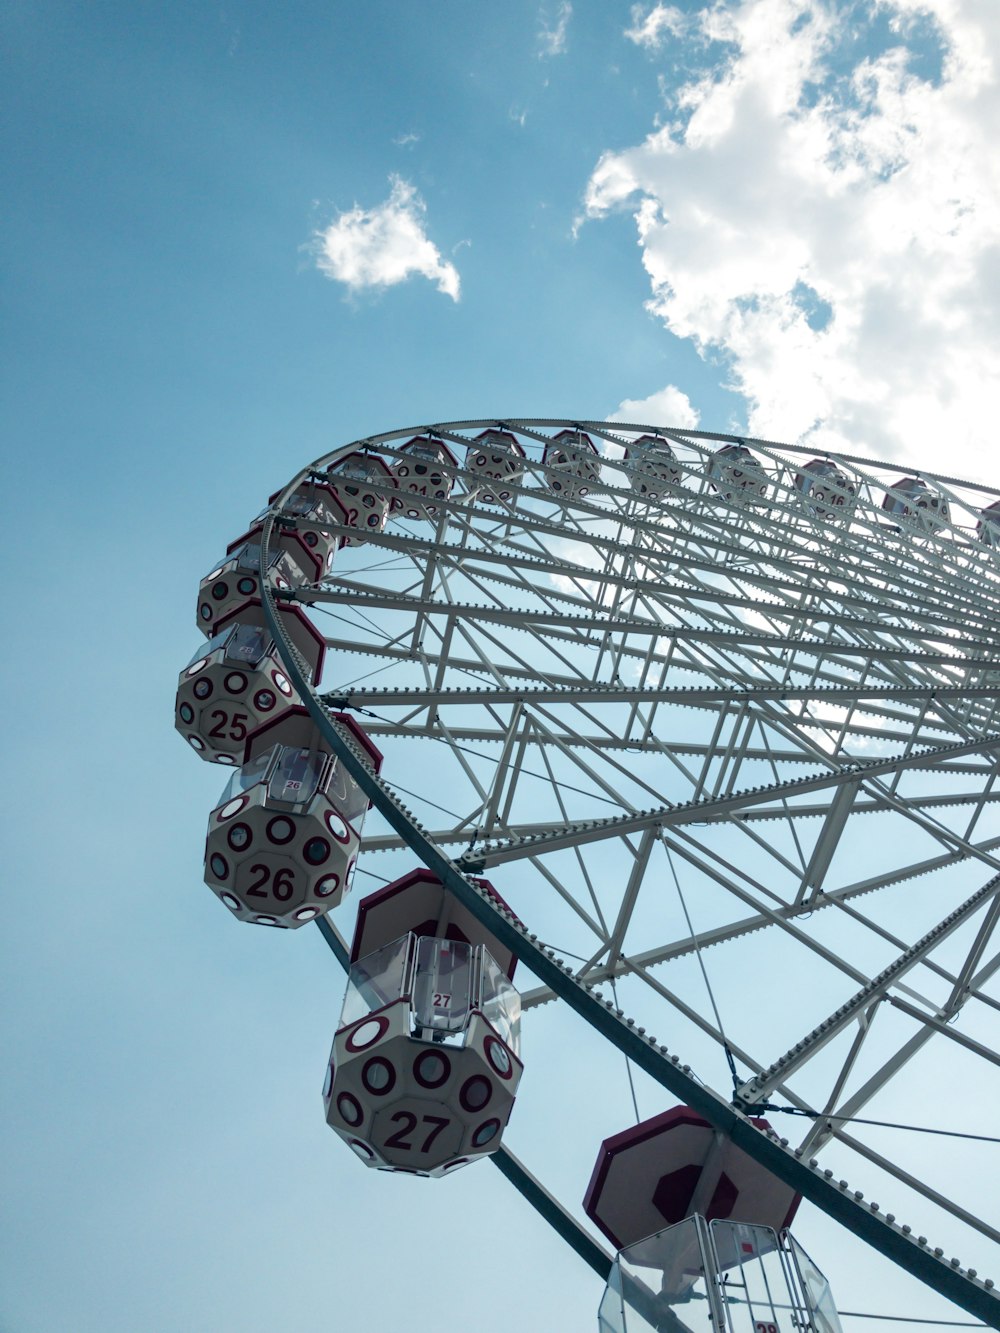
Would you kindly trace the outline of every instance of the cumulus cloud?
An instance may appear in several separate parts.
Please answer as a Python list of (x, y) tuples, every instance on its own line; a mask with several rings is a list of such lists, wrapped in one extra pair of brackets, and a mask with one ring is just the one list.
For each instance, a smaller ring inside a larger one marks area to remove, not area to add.
[(440, 251), (427, 236), (424, 228), (425, 204), (413, 185), (397, 176), (391, 176), (389, 199), (371, 209), (354, 208), (339, 215), (329, 226), (314, 235), (313, 246), (317, 266), (327, 277), (344, 284), (353, 292), (368, 288), (385, 288), (405, 281), (414, 274), (424, 277), (437, 284), (438, 290), (458, 302), (460, 294), (460, 277), (454, 265), (442, 259)]
[[(649, 307), (671, 331), (729, 366), (730, 386), (744, 396), (751, 434), (903, 458), (980, 477), (991, 470), (984, 451), (1000, 402), (1000, 161), (993, 139), (1000, 116), (1000, 6), (989, 0), (723, 0), (692, 17), (699, 30), (687, 45), (688, 66), (664, 80), (674, 91), (644, 143), (602, 155), (586, 188), (586, 212), (595, 219), (622, 207), (631, 210), (652, 292)], [(634, 11), (630, 38), (654, 49), (673, 23), (668, 6)]]
[(699, 415), (684, 392), (672, 384), (643, 399), (627, 399), (622, 401), (614, 413), (610, 414), (607, 420), (659, 426), (693, 429), (698, 426)]
[(572, 15), (572, 4), (567, 0), (562, 0), (552, 20), (547, 11), (542, 9), (539, 21), (539, 57), (550, 57), (565, 53), (567, 46), (567, 34), (569, 22)]

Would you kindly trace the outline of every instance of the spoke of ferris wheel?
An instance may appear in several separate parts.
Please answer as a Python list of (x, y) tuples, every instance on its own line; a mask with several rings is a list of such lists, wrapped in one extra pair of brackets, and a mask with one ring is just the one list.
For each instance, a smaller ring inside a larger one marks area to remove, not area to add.
[[(298, 593), (298, 600), (324, 605), (340, 605), (348, 609), (405, 610), (419, 617), (431, 616), (451, 621), (463, 615), (476, 623), (493, 623), (527, 629), (551, 638), (592, 645), (594, 635), (622, 634), (623, 640), (614, 646), (619, 653), (640, 659), (646, 656), (645, 650), (628, 646), (624, 636), (651, 637), (658, 640), (738, 646), (745, 655), (753, 648), (779, 648), (787, 659), (780, 664), (786, 671), (796, 656), (832, 658), (839, 662), (854, 657), (883, 662), (899, 662), (909, 667), (966, 669), (971, 663), (957, 655), (922, 651), (879, 643), (853, 643), (847, 640), (796, 640), (793, 645), (777, 634), (716, 628), (684, 627), (624, 616), (603, 617), (591, 610), (573, 612), (550, 610), (544, 613), (536, 610), (499, 605), (492, 607), (459, 602), (447, 604), (434, 600), (359, 588), (358, 584), (345, 578), (335, 580), (342, 586)], [(587, 629), (586, 638), (560, 632), (564, 629)], [(664, 654), (656, 652), (652, 660), (663, 660)], [(754, 657), (754, 661), (769, 662), (773, 659)], [(956, 649), (964, 645), (950, 640)]]
[[(494, 540), (493, 549), (440, 547), (433, 539), (384, 533), (374, 534), (368, 539), (373, 546), (408, 551), (413, 555), (434, 550), (440, 555), (447, 552), (467, 563), (521, 565), (535, 573), (557, 573), (568, 577), (587, 578), (579, 566), (559, 557), (540, 543), (542, 534), (564, 543), (567, 538), (567, 523), (548, 523), (533, 514), (530, 532), (541, 554), (529, 552), (500, 533)], [(897, 607), (884, 606), (883, 611), (922, 615), (930, 624), (947, 624), (939, 619), (939, 586), (931, 587), (929, 601), (920, 587), (909, 588), (900, 577), (897, 565), (893, 566), (893, 595), (900, 600)], [(838, 586), (837, 601), (855, 604), (872, 613), (880, 608), (872, 602), (871, 586), (851, 571), (858, 563), (857, 552), (852, 548), (845, 568), (832, 564), (828, 574)], [(801, 596), (801, 566), (793, 561), (779, 562), (790, 578), (785, 584), (769, 570), (756, 573), (745, 569), (739, 577), (772, 596)], [(665, 555), (665, 573), (670, 573), (676, 583), (679, 567), (690, 577), (699, 570), (717, 580), (721, 574), (717, 557), (700, 560), (675, 552)], [(604, 550), (610, 558), (620, 553), (620, 545), (595, 533), (581, 530), (577, 534), (594, 550)], [(984, 610), (982, 586), (977, 584), (979, 595), (964, 608), (970, 615), (982, 616)], [(705, 596), (714, 585), (692, 581), (686, 591)], [(629, 548), (650, 567), (655, 548)], [(592, 581), (615, 579), (611, 571), (594, 568)], [(964, 604), (952, 580), (947, 582), (950, 602)], [(327, 528), (347, 535), (350, 529), (326, 523)], [(480, 542), (490, 539), (480, 528), (473, 531)], [(878, 589), (883, 600), (890, 597), (889, 587)], [(722, 571), (731, 581), (735, 576), (733, 570)], [(951, 626), (960, 628), (963, 622), (951, 622)], [(854, 586), (856, 591), (848, 595), (847, 588)], [(759, 594), (752, 604), (760, 605)], [(769, 557), (768, 566), (776, 563)]]
[(977, 686), (862, 686), (853, 683), (813, 687), (773, 684), (745, 685), (741, 688), (688, 686), (641, 688), (599, 683), (555, 688), (491, 687), (486, 691), (476, 688), (388, 687), (351, 691), (351, 701), (361, 706), (399, 707), (460, 705), (480, 702), (486, 692), (493, 703), (564, 704), (649, 701), (665, 706), (672, 704), (691, 706), (774, 699), (790, 701), (801, 700), (839, 704), (855, 699), (936, 701), (968, 697), (1000, 700), (1000, 683)]
[[(534, 825), (517, 824), (511, 828), (506, 849), (501, 842), (468, 854), (471, 860), (494, 863), (544, 851), (655, 826), (678, 826), (684, 823), (709, 823), (734, 817), (744, 832), (755, 807), (773, 800), (776, 793), (802, 794), (803, 790), (833, 790), (831, 804), (826, 807), (812, 805), (787, 811), (765, 810), (756, 812), (760, 818), (825, 816), (827, 822), (802, 874), (797, 901), (805, 898), (808, 889), (822, 883), (823, 876), (849, 814), (853, 799), (839, 795), (875, 778), (879, 770), (893, 772), (901, 763), (905, 766), (927, 765), (931, 757), (926, 751), (903, 760), (869, 761), (864, 768), (821, 774), (760, 789), (728, 792), (723, 796), (666, 806), (659, 809), (576, 823), (561, 831), (552, 827), (551, 822)], [(991, 861), (968, 838), (985, 803), (981, 794), (970, 793), (964, 803), (977, 803), (977, 812), (963, 836), (922, 816), (923, 809), (950, 802), (917, 795), (906, 800), (876, 789), (874, 793), (866, 788), (867, 802), (854, 813), (863, 813), (872, 808), (897, 811), (921, 821), (924, 827), (941, 842), (955, 850)], [(467, 839), (467, 819), (458, 831), (440, 831), (434, 836), (445, 845)], [(396, 838), (365, 838), (365, 848), (380, 849), (400, 844)], [(972, 744), (939, 748), (937, 758), (968, 751)], [(483, 827), (485, 838), (491, 830), (484, 820)], [(977, 749), (983, 741), (972, 743)]]
[[(569, 744), (582, 744), (593, 749), (621, 749), (638, 751), (662, 748), (662, 743), (649, 735), (629, 735), (629, 727), (624, 727), (618, 735), (607, 729), (603, 735), (564, 734), (563, 739)], [(864, 725), (865, 713), (859, 721), (852, 716), (846, 725), (850, 733), (860, 738), (871, 738), (887, 742), (906, 741), (912, 734), (912, 727), (904, 730)], [(384, 735), (425, 735), (425, 728), (411, 729), (399, 719), (381, 717), (371, 723), (374, 730)], [(476, 739), (487, 742), (502, 740), (502, 729), (462, 725), (454, 728), (454, 734), (461, 739)], [(456, 673), (474, 676), (483, 670), (480, 660), (452, 656), (447, 663)], [(782, 762), (808, 763), (811, 753), (801, 750), (802, 736), (796, 733), (796, 749), (774, 753), (774, 757)], [(358, 651), (375, 656), (377, 651), (341, 638), (330, 638), (326, 641), (331, 650), (343, 653)], [(703, 743), (685, 740), (672, 741), (673, 750), (694, 755), (716, 752)], [(539, 673), (506, 663), (504, 670), (508, 678), (537, 681)], [(817, 718), (798, 715), (791, 719), (799, 727), (828, 730), (830, 725)], [(323, 696), (329, 699), (354, 698), (355, 687), (346, 685)], [(385, 648), (383, 655), (392, 660), (413, 660), (409, 651)], [(951, 733), (952, 728), (932, 719), (926, 719), (923, 730)], [(578, 683), (575, 677), (553, 675), (549, 677), (553, 685), (568, 687)], [(953, 771), (981, 772), (981, 765), (954, 766)], [(750, 749), (747, 757), (766, 757), (762, 752)], [(906, 721), (908, 715), (899, 714)]]
[[(847, 634), (863, 635), (875, 651), (895, 646), (884, 639), (922, 642), (939, 636), (925, 618), (911, 626), (883, 623), (818, 606), (763, 604), (758, 600), (727, 593), (717, 586), (707, 586), (697, 592), (698, 606), (692, 606), (690, 594), (675, 588), (662, 592), (643, 584), (641, 580), (612, 574), (607, 581), (643, 593), (645, 603), (653, 609), (651, 615), (620, 620), (622, 632), (647, 632), (660, 625), (665, 633), (707, 635), (722, 641), (728, 629), (733, 642), (769, 644), (781, 636), (783, 647), (808, 653), (817, 648), (827, 652), (850, 651), (855, 645)], [(440, 601), (424, 607), (414, 598), (384, 592), (384, 585), (363, 585), (356, 575), (350, 579), (333, 573), (320, 588), (302, 590), (292, 596), (299, 600), (319, 604), (352, 601), (360, 605), (396, 605), (409, 610), (443, 613), (448, 609)], [(505, 570), (474, 571), (475, 576), (506, 587), (519, 587), (554, 610), (556, 602), (581, 607), (581, 613), (597, 618), (599, 630), (609, 618), (591, 597), (574, 595), (555, 587), (540, 590), (525, 578), (531, 572), (508, 563)], [(940, 625), (955, 633), (947, 641), (952, 654), (934, 654), (957, 666), (964, 665), (958, 651), (985, 653), (990, 644), (977, 637), (968, 638), (968, 620), (954, 619)], [(821, 637), (787, 642), (788, 632), (814, 622), (829, 624), (836, 637), (824, 632)], [(761, 633), (758, 625), (752, 628), (734, 612), (752, 610), (759, 620), (765, 610), (779, 621), (773, 633)], [(697, 620), (712, 612), (726, 615), (725, 625), (683, 624), (677, 619), (681, 611)], [(471, 616), (490, 614), (490, 609), (459, 601), (455, 610)], [(574, 566), (556, 566), (544, 572), (554, 577), (568, 577)], [(473, 576), (468, 569), (453, 564), (470, 582)], [(619, 628), (612, 621), (607, 628)]]
[[(910, 1036), (868, 1079), (834, 1110), (830, 1104), (824, 1107), (823, 1114), (837, 1118), (825, 1121), (821, 1118), (814, 1122), (801, 1145), (803, 1152), (816, 1152), (832, 1137), (841, 1137), (842, 1132), (838, 1127), (837, 1120), (848, 1121), (859, 1113), (867, 1104), (926, 1044), (934, 1034), (935, 1029), (925, 1026)], [(1000, 970), (1000, 952), (972, 975), (969, 985), (977, 991)], [(957, 985), (948, 1000), (937, 1009), (936, 1016), (939, 1021), (946, 1023), (961, 1009), (961, 996)]]
[[(831, 1101), (813, 1123), (799, 1150), (802, 1154), (818, 1153), (831, 1138), (836, 1138), (927, 1198), (995, 1241), (1000, 1242), (1000, 1232), (913, 1176), (850, 1134), (846, 1126), (925, 1044), (934, 1033), (925, 1027), (916, 1033), (858, 1090), (834, 1112)], [(977, 982), (988, 980), (1000, 967), (1000, 955), (996, 955), (975, 977)], [(953, 1015), (943, 1009), (938, 1016), (945, 1018)]]
[[(789, 565), (787, 582), (777, 578), (771, 570), (751, 571), (720, 570), (718, 561), (708, 557), (700, 561), (672, 553), (665, 560), (664, 575), (669, 577), (672, 598), (684, 595), (702, 600), (710, 598), (735, 605), (751, 606), (756, 610), (799, 610), (802, 592), (800, 567)], [(927, 598), (921, 590), (896, 586), (897, 605), (891, 605), (888, 589), (881, 591), (882, 605), (873, 603), (869, 585), (834, 567), (828, 575), (838, 585), (834, 601), (836, 606), (853, 605), (866, 613), (869, 620), (875, 613), (919, 616), (925, 625), (938, 624), (945, 628), (959, 628), (969, 622), (949, 621), (941, 617), (939, 595)], [(632, 557), (642, 557), (647, 571), (640, 577), (625, 578), (612, 569), (595, 570), (592, 582), (602, 580), (607, 584), (623, 583), (648, 594), (658, 572), (648, 547), (638, 551), (627, 548)], [(981, 618), (984, 612), (982, 597), (967, 603), (949, 588), (949, 605), (960, 606), (970, 617)], [(740, 598), (725, 588), (722, 579), (735, 586), (747, 586), (754, 590), (754, 596)], [(538, 572), (539, 556), (522, 565), (526, 572)], [(620, 553), (620, 548), (609, 538), (605, 549), (611, 554)], [(552, 529), (552, 535), (565, 540), (565, 524)], [(828, 593), (820, 585), (812, 591), (818, 602)], [(586, 534), (587, 543), (595, 550), (599, 543), (594, 534)], [(548, 566), (559, 563), (551, 553), (547, 553)], [(550, 568), (539, 572), (563, 573), (567, 571)], [(824, 608), (821, 604), (812, 613), (815, 619)], [(707, 577), (701, 582), (693, 576), (701, 572)], [(514, 555), (507, 562), (517, 568)], [(850, 594), (847, 588), (856, 583), (856, 590)], [(577, 577), (587, 578), (576, 566)], [(475, 555), (469, 557), (470, 566), (474, 566)], [(687, 581), (681, 581), (681, 571)]]
[[(707, 869), (720, 884), (734, 892), (750, 905), (763, 907), (756, 917), (716, 931), (704, 933), (699, 939), (703, 943), (716, 943), (759, 928), (767, 924), (782, 924), (800, 911), (804, 913), (835, 903), (839, 896), (845, 897), (869, 892), (880, 883), (898, 882), (913, 874), (920, 874), (943, 865), (953, 863), (953, 857), (947, 856), (917, 864), (893, 875), (883, 877), (881, 881), (871, 880), (832, 894), (825, 894), (821, 900), (813, 900), (805, 906), (796, 903), (791, 910), (777, 899), (775, 907), (762, 906), (755, 894), (736, 888), (733, 876), (740, 874), (734, 866), (721, 862), (724, 869), (720, 872), (704, 861), (705, 849), (698, 847), (700, 869)], [(607, 968), (587, 970), (587, 979), (593, 981), (618, 974), (625, 970), (644, 971), (646, 966), (678, 956), (692, 947), (691, 941), (685, 941), (676, 946), (643, 955), (641, 960), (631, 959)], [(824, 955), (828, 961), (848, 972), (857, 980), (867, 984), (867, 979), (831, 954), (821, 949), (796, 931), (797, 938)], [(759, 892), (766, 893), (765, 888), (742, 873), (742, 877)], [(901, 1003), (896, 1007), (902, 1007), (914, 1017), (919, 1017), (923, 1020), (925, 1016)], [(546, 996), (526, 996), (526, 1003), (543, 1002)], [(681, 852), (689, 859), (693, 859), (691, 851), (680, 847)], [(949, 976), (943, 969), (934, 967), (941, 975)], [(996, 845), (998, 840), (993, 840), (990, 846)]]
[[(900, 978), (984, 906), (988, 907), (983, 924), (969, 952), (960, 974), (967, 975), (981, 956), (996, 924), (1000, 876), (994, 876), (991, 880), (882, 970), (877, 977), (868, 982), (833, 1013), (821, 1021), (767, 1068), (743, 1084), (738, 1091), (740, 1097), (750, 1103), (764, 1101), (779, 1083), (791, 1075), (874, 1003), (889, 997), (889, 991), (898, 986)], [(977, 1043), (971, 1049), (993, 1063), (1000, 1064), (1000, 1057)], [(921, 1022), (932, 1021), (925, 1015)]]
[[(954, 857), (948, 853), (908, 864), (897, 870), (823, 891), (807, 903), (798, 902), (776, 906), (768, 916), (758, 913), (724, 925), (699, 930), (697, 934), (604, 963), (592, 961), (579, 970), (578, 976), (589, 984), (597, 985), (630, 972), (644, 976), (648, 970), (689, 954), (697, 948), (707, 949), (765, 929), (775, 924), (774, 917), (792, 919), (829, 908), (835, 908), (850, 915), (860, 924), (900, 949), (906, 948), (903, 941), (850, 905), (851, 900), (954, 865)], [(923, 956), (919, 963), (972, 998), (1000, 1012), (1000, 1001), (972, 986), (928, 956)], [(544, 986), (522, 994), (522, 1008), (529, 1009), (554, 1000), (554, 994)], [(1000, 846), (1000, 836), (981, 843), (984, 851)], [(595, 958), (608, 953), (603, 946)]]
[[(564, 731), (559, 735), (563, 744), (571, 747), (578, 744), (596, 752), (625, 751), (635, 753), (651, 753), (659, 750), (662, 744), (657, 738), (628, 738), (608, 732), (589, 734), (576, 731)], [(389, 718), (365, 716), (365, 728), (372, 736), (390, 737), (402, 739), (426, 739), (426, 727), (405, 725)], [(457, 743), (484, 745), (503, 744), (505, 729), (502, 725), (470, 726), (464, 724), (450, 726), (451, 733)], [(800, 749), (769, 750), (759, 746), (748, 745), (742, 755), (748, 761), (767, 759), (770, 755), (781, 765), (802, 765), (815, 763), (813, 755)], [(701, 760), (715, 756), (719, 752), (707, 743), (694, 740), (678, 739), (671, 742), (671, 748), (679, 755)], [(878, 732), (869, 728), (856, 728), (854, 735), (876, 737), (887, 742), (905, 742), (910, 732)], [(986, 777), (991, 771), (982, 764), (955, 764), (946, 765), (948, 773)], [(936, 765), (918, 762), (913, 767), (918, 771)], [(495, 764), (496, 759), (479, 750), (479, 757)], [(773, 817), (767, 812), (757, 812), (753, 818), (768, 818)], [(464, 669), (471, 669), (472, 664), (467, 662)], [(516, 674), (508, 668), (507, 675)]]
[[(714, 878), (731, 892), (759, 911), (809, 950), (837, 969), (851, 977), (863, 987), (878, 985), (878, 980), (874, 982), (847, 960), (798, 929), (794, 923), (763, 905), (756, 896), (738, 886), (733, 878), (722, 876), (693, 849), (683, 843), (663, 838), (664, 842), (703, 872)], [(1000, 1064), (1000, 1055), (927, 1012), (934, 1008), (929, 1001), (923, 1000), (927, 1010), (918, 1007), (898, 995), (890, 995), (886, 992), (887, 1001), (895, 1008), (958, 1045), (967, 1049), (990, 1063)], [(660, 983), (643, 972), (643, 979), (657, 990), (661, 990)]]
[[(510, 842), (490, 841), (459, 860), (460, 864), (475, 863), (489, 866), (638, 831), (650, 826), (665, 828), (700, 822), (704, 816), (738, 811), (742, 808), (772, 800), (777, 790), (792, 795), (835, 787), (845, 782), (868, 781), (882, 772), (893, 773), (900, 764), (909, 766), (913, 759), (869, 760), (860, 772), (852, 772), (850, 766), (838, 772), (791, 780), (776, 787), (738, 792), (726, 797), (706, 798), (699, 802), (678, 804), (601, 819), (584, 820)], [(922, 827), (940, 842), (999, 869), (1000, 860), (975, 849), (973, 844), (898, 799), (882, 793), (894, 809)], [(942, 757), (981, 748), (985, 744), (1000, 745), (1000, 738), (994, 737), (962, 745), (938, 747), (937, 753)]]

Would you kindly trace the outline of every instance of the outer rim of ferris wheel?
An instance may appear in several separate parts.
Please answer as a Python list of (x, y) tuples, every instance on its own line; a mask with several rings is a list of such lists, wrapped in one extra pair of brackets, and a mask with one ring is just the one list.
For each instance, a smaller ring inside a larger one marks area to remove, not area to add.
[[(745, 1083), (741, 1091), (750, 1098), (738, 1109), (707, 1087), (613, 1003), (597, 996), (597, 984), (575, 971), (467, 878), (506, 850), (501, 842), (484, 840), (470, 852), (453, 858), (383, 780), (369, 773), (349, 733), (332, 720), (328, 706), (310, 684), (276, 610), (276, 598), (287, 596), (264, 580), (264, 608), (269, 628), (280, 646), (288, 673), (324, 736), (394, 832), (470, 911), (522, 959), (552, 997), (562, 1000), (655, 1081), (684, 1100), (745, 1151), (872, 1246), (971, 1313), (998, 1327), (1000, 1302), (988, 1285), (930, 1247), (822, 1169), (815, 1157), (752, 1125), (753, 1094), (773, 1081), (780, 1059)], [(416, 434), (468, 444), (464, 430), (509, 429), (542, 439), (538, 432), (555, 428), (586, 431), (615, 443), (629, 443), (640, 431), (674, 444), (727, 444), (747, 447), (767, 458), (803, 460), (813, 451), (731, 436), (605, 423), (509, 419), (438, 424), (371, 436), (331, 452), (300, 472), (277, 498), (276, 511), (300, 482), (354, 451), (394, 447), (394, 442)], [(919, 602), (933, 601), (933, 570), (961, 592), (958, 603), (967, 616), (977, 601), (950, 548), (931, 530), (911, 534), (924, 548), (922, 556), (903, 570), (902, 583)], [(497, 1163), (547, 1219), (599, 1272), (609, 1259), (564, 1208), (537, 1186), (512, 1155), (503, 1151)], [(895, 760), (853, 765), (839, 784), (844, 791), (901, 771), (898, 755)], [(930, 693), (943, 709), (975, 697), (983, 717), (997, 688), (984, 685), (977, 696), (943, 683)], [(954, 503), (954, 488), (995, 503), (997, 491), (921, 472), (924, 482)], [(966, 742), (936, 747), (954, 758), (995, 750), (1000, 738), (981, 730)], [(913, 768), (941, 761), (934, 747), (916, 747), (919, 727), (914, 724), (904, 758)], [(824, 455), (863, 478), (886, 466), (853, 456)], [(995, 875), (964, 907), (970, 917), (984, 902), (998, 902)], [(774, 517), (751, 513), (735, 516), (765, 541)], [(663, 807), (657, 823), (648, 812), (630, 816), (635, 829), (661, 826), (672, 812)], [(887, 993), (889, 982), (853, 998), (855, 1010)], [(262, 568), (267, 568), (268, 545), (276, 519), (268, 517), (262, 535)], [(899, 964), (900, 973), (921, 959), (920, 940)], [(905, 699), (905, 685), (893, 700), (894, 707), (911, 706), (921, 691)], [(999, 865), (987, 849), (976, 854), (994, 869)], [(985, 610), (994, 599), (985, 588), (978, 603)], [(595, 485), (595, 507), (608, 488)], [(324, 926), (328, 941), (337, 942), (334, 927)], [(776, 787), (755, 802), (759, 806), (773, 798)], [(351, 707), (357, 695), (336, 700)], [(887, 563), (878, 551), (875, 568)], [(761, 699), (748, 692), (749, 707)], [(584, 836), (606, 831), (586, 827)], [(437, 506), (447, 517), (448, 503)], [(976, 559), (983, 554), (969, 545)]]

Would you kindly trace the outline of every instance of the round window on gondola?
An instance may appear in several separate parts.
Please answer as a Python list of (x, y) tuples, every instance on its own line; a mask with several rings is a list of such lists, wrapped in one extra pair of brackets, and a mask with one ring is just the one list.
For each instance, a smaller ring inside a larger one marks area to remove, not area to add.
[(211, 591), (212, 597), (217, 600), (222, 600), (228, 595), (228, 584), (224, 581), (220, 580), (213, 585)]
[(396, 1082), (396, 1073), (392, 1064), (385, 1058), (377, 1056), (368, 1060), (363, 1067), (361, 1075), (362, 1081), (366, 1089), (371, 1093), (377, 1096), (384, 1095), (391, 1091)]
[(488, 1103), (492, 1095), (492, 1086), (488, 1078), (482, 1075), (475, 1075), (467, 1080), (460, 1089), (459, 1098), (460, 1104), (464, 1110), (471, 1112), (482, 1110)]
[(506, 1046), (495, 1037), (487, 1036), (484, 1041), (485, 1051), (489, 1062), (496, 1072), (506, 1079), (510, 1079), (512, 1071), (511, 1058)]
[(414, 1060), (413, 1070), (414, 1078), (423, 1088), (434, 1089), (441, 1087), (448, 1079), (451, 1073), (451, 1066), (449, 1060), (443, 1053), (435, 1051), (424, 1051)]
[(308, 864), (315, 866), (321, 865), (328, 859), (330, 852), (330, 844), (323, 837), (313, 837), (306, 842), (303, 852), (304, 858)]
[(491, 1118), (480, 1125), (472, 1135), (472, 1142), (475, 1147), (481, 1147), (492, 1141), (500, 1130), (500, 1121), (495, 1118)]
[(186, 724), (191, 724), (194, 719), (194, 711), (191, 705), (185, 701), (180, 706), (178, 711), (182, 721)]
[(250, 577), (243, 577), (238, 582), (237, 587), (239, 592), (245, 595), (249, 595), (255, 592), (256, 588), (256, 580)]
[(224, 683), (226, 690), (234, 694), (242, 693), (247, 688), (247, 678), (242, 672), (231, 672), (226, 675)]
[(360, 1126), (364, 1118), (361, 1107), (357, 1100), (349, 1093), (340, 1093), (336, 1100), (337, 1109), (345, 1122), (352, 1127)]
[(230, 847), (235, 851), (242, 851), (249, 847), (252, 841), (252, 831), (247, 824), (241, 822), (231, 826), (228, 831), (227, 838)]
[(213, 684), (210, 678), (204, 677), (194, 683), (193, 690), (196, 697), (200, 700), (205, 700), (213, 693)]
[(266, 689), (262, 689), (257, 692), (254, 697), (254, 704), (257, 709), (262, 712), (268, 712), (275, 706), (276, 700), (275, 694), (271, 691)]
[(292, 840), (295, 834), (295, 826), (291, 820), (282, 816), (278, 816), (269, 821), (266, 830), (268, 839), (279, 845), (286, 845)]
[(213, 613), (210, 603), (201, 603), (199, 609), (199, 614), (202, 619), (207, 622), (211, 621)]
[(309, 531), (305, 533), (303, 538), (306, 545), (311, 548), (315, 548), (318, 543), (318, 536), (315, 532)]
[(322, 878), (314, 887), (314, 892), (317, 896), (322, 897), (330, 896), (336, 892), (340, 888), (341, 880), (339, 874), (331, 874)]
[(217, 879), (224, 880), (228, 877), (229, 871), (229, 867), (227, 862), (224, 857), (217, 853), (213, 853), (209, 863), (211, 872)]

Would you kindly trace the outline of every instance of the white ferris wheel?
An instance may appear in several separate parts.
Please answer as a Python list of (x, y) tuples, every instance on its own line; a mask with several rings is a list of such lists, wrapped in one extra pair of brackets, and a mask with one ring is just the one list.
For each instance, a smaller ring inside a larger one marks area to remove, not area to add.
[[(530, 1048), (534, 1011), (565, 1005), (624, 1056), (622, 1081), (637, 1071), (796, 1192), (980, 1319), (997, 1325), (999, 1303), (989, 1282), (936, 1244), (932, 1223), (948, 1238), (1000, 1239), (949, 1167), (942, 1176), (920, 1168), (928, 1141), (867, 1123), (963, 1129), (957, 1106), (997, 1102), (996, 974), (1000, 970), (1000, 491), (849, 456), (684, 429), (536, 419), (441, 423), (386, 432), (334, 449), (293, 477), (201, 586), (198, 622), (210, 640), (180, 677), (177, 726), (203, 757), (235, 770), (209, 833), (205, 878), (236, 918), (292, 927), (315, 920), (345, 966), (359, 955), (327, 912), (421, 867), (443, 888), (436, 933), (461, 918), (474, 924), (454, 937), (491, 940), (508, 978), (517, 959), (536, 979), (519, 995), (526, 1041), (524, 1083), (545, 1052)], [(484, 1140), (474, 1077), (462, 1087), (467, 1129), (446, 1166), (486, 1153), (599, 1272), (609, 1257), (581, 1220), (578, 1199), (554, 1200), (500, 1141), (509, 1105)], [(394, 1166), (352, 1111), (337, 1121), (336, 1069), (327, 1078), (329, 1123), (374, 1165)], [(293, 843), (308, 792), (324, 790), (337, 808), (311, 836)], [(451, 1130), (412, 1126), (396, 1111), (396, 1146), (418, 1149)], [(379, 1097), (394, 1073), (390, 1060), (365, 1064), (364, 1087)], [(870, 1198), (916, 1200), (916, 1225)], [(516, 1057), (516, 999), (498, 1029)], [(267, 808), (255, 825), (249, 815), (257, 787)], [(394, 926), (375, 928), (373, 946), (388, 947)], [(397, 965), (420, 973), (416, 947)]]

